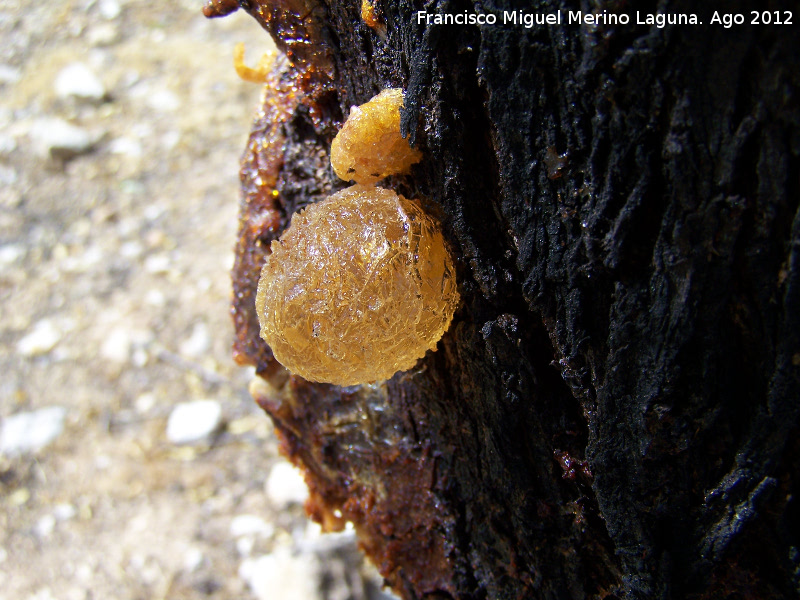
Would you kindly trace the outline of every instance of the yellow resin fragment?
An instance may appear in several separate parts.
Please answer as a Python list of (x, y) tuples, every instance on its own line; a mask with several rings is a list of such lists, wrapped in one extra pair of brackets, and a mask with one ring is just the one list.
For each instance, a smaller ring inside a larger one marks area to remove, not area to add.
[(400, 135), (400, 109), (403, 105), (403, 89), (393, 88), (385, 90), (364, 104), (353, 108), (347, 120), (333, 141), (331, 148), (331, 164), (336, 175), (343, 180), (366, 184), (374, 183), (387, 176), (406, 172), (414, 164), (421, 160), (423, 153), (410, 147), (408, 141)]
[(390, 378), (396, 372), (412, 368), (428, 349), (435, 350), (436, 344), (449, 326), (459, 301), (453, 264), (437, 222), (425, 214), (416, 201), (408, 200), (388, 189), (355, 184), (294, 215), (290, 227), (272, 245), (259, 281), (256, 303), (263, 339), (269, 344), (276, 359), (292, 372), (308, 380), (343, 385), (370, 383)]
[(374, 2), (376, 0), (362, 0), (361, 9), (361, 17), (363, 22), (377, 33), (384, 41), (386, 38), (386, 28), (382, 21), (379, 17)]
[(245, 47), (243, 43), (237, 43), (234, 49), (234, 67), (238, 76), (243, 80), (255, 83), (265, 83), (274, 63), (276, 55), (274, 51), (270, 52), (264, 53), (255, 68), (251, 68), (244, 63)]

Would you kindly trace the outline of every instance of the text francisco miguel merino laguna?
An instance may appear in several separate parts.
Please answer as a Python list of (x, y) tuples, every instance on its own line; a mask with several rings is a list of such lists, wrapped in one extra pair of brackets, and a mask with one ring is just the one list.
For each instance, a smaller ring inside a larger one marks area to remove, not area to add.
[(538, 25), (582, 24), (591, 25), (625, 25), (631, 23), (642, 25), (655, 25), (660, 28), (666, 25), (692, 25), (701, 24), (696, 14), (672, 13), (668, 14), (636, 12), (634, 20), (626, 13), (611, 13), (605, 10), (597, 13), (588, 13), (581, 11), (559, 11), (544, 13), (529, 13), (522, 10), (514, 11), (503, 11), (502, 16), (491, 13), (475, 13), (471, 12), (438, 14), (425, 11), (416, 11), (416, 24), (437, 25), (493, 25), (499, 23), (506, 25), (522, 25), (528, 29)]

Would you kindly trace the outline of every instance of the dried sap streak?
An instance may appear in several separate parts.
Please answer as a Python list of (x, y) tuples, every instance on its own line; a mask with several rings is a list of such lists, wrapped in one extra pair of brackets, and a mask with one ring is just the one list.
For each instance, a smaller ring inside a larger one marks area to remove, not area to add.
[(387, 189), (356, 185), (335, 194), (295, 215), (289, 228), (272, 246), (261, 274), (256, 303), (262, 334), (278, 361), (294, 373), (309, 380), (344, 385), (368, 383), (390, 378), (395, 372), (411, 368), (427, 349), (432, 349), (448, 327), (459, 301), (453, 265), (437, 223), (425, 214), (418, 205)]
[(400, 109), (403, 105), (403, 89), (391, 88), (383, 91), (363, 105), (353, 108), (350, 115), (333, 142), (331, 148), (331, 164), (337, 176), (343, 180), (366, 184), (374, 183), (390, 175), (406, 172), (410, 166), (420, 161), (422, 157), (421, 151), (410, 147), (409, 142), (400, 135)]

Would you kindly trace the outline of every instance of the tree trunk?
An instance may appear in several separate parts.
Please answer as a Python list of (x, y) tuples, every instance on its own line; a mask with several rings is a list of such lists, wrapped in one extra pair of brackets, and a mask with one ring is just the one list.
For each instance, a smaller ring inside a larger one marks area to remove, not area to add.
[[(800, 408), (800, 72), (797, 2), (769, 2), (770, 16), (794, 20), (792, 25), (749, 25), (758, 2), (695, 3), (669, 0), (639, 3), (638, 20), (649, 13), (696, 14), (702, 25), (637, 25), (637, 9), (629, 2), (420, 2), (377, 0), (363, 16), (357, 0), (239, 0), (276, 39), (291, 64), (273, 73), (243, 161), (242, 221), (234, 273), (237, 358), (258, 366), (253, 395), (274, 420), (287, 456), (305, 469), (312, 496), (308, 511), (331, 529), (352, 520), (363, 546), (392, 587), (405, 598), (786, 598), (800, 595), (800, 511), (798, 507), (798, 412)], [(462, 305), (435, 353), (383, 384), (345, 388), (309, 383), (285, 373), (260, 339), (252, 301), (264, 254), (297, 209), (342, 187), (327, 164), (331, 140), (349, 109), (388, 87), (406, 88), (403, 128), (426, 158), (407, 175), (384, 184), (421, 201), (439, 218), (456, 257)], [(420, 9), (433, 15), (494, 14), (494, 25), (438, 25), (417, 21)], [(568, 23), (571, 10), (608, 16), (597, 25)], [(744, 25), (711, 24), (715, 10), (744, 15)], [(562, 24), (524, 26), (524, 17), (561, 13)], [(209, 3), (207, 15), (234, 10), (235, 2)], [(609, 23), (610, 15), (630, 15), (630, 24)], [(516, 11), (517, 23), (503, 24), (504, 11)]]

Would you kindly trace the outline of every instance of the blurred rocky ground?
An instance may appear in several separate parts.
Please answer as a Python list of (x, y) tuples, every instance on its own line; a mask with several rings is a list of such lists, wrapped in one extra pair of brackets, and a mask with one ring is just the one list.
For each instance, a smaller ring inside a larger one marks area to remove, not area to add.
[(352, 531), (326, 537), (303, 517), (305, 487), (296, 471), (280, 459), (270, 424), (245, 391), (253, 373), (235, 366), (230, 357), (232, 331), (228, 311), (238, 195), (238, 161), (262, 90), (237, 78), (232, 65), (233, 44), (245, 41), (250, 65), (269, 48), (269, 37), (243, 12), (214, 22), (201, 17), (201, 0), (156, 3), (133, 0), (81, 0), (58, 3), (6, 0), (0, 7), (0, 390), (0, 599), (269, 598), (284, 600), (359, 600), (381, 596), (355, 548)]

